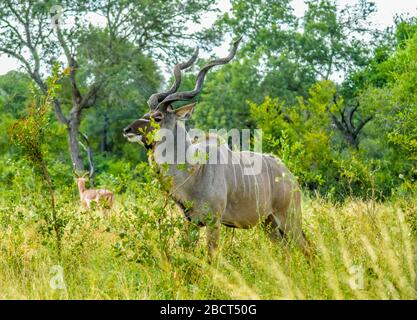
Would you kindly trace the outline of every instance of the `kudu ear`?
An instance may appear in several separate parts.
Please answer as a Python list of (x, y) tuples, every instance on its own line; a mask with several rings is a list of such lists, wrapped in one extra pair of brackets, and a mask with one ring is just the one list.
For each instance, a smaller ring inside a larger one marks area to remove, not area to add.
[(174, 112), (176, 116), (179, 120), (186, 120), (190, 119), (193, 113), (196, 102), (189, 104), (182, 107), (174, 110)]

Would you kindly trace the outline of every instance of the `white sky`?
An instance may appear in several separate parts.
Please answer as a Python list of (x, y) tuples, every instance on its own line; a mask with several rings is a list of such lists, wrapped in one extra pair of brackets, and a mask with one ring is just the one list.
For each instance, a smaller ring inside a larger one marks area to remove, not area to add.
[[(414, 0), (374, 0), (377, 6), (377, 12), (372, 15), (371, 20), (376, 28), (383, 29), (393, 24), (393, 19), (396, 14), (408, 14), (411, 16), (417, 16), (417, 2)], [(19, 68), (19, 64), (13, 59), (0, 54), (0, 75)], [(292, 0), (296, 16), (302, 16), (306, 7), (303, 0)], [(208, 14), (202, 17), (202, 25), (208, 27), (214, 22), (216, 16), (212, 14)], [(216, 55), (223, 55), (227, 53), (230, 41), (225, 41), (224, 45), (213, 50)], [(230, 4), (229, 0), (219, 0), (218, 3), (219, 8), (224, 12), (230, 10)], [(337, 0), (338, 5), (342, 6), (356, 2), (358, 0)], [(189, 29), (194, 29), (196, 28), (191, 22), (190, 24)], [(207, 57), (208, 53), (201, 55)]]

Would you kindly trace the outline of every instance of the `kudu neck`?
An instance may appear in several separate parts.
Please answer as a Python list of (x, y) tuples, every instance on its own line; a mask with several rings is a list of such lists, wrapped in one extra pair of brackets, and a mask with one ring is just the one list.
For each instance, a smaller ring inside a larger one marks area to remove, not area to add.
[(189, 178), (190, 173), (195, 171), (189, 169), (193, 169), (194, 165), (187, 163), (187, 151), (192, 144), (192, 140), (186, 130), (184, 123), (181, 121), (177, 121), (174, 129), (172, 133), (170, 133), (171, 137), (166, 139), (171, 140), (169, 141), (165, 140), (157, 142), (153, 155), (158, 167), (169, 176), (174, 177), (174, 185), (179, 185)]
[(76, 181), (78, 182), (77, 183), (80, 195), (81, 196), (83, 192), (84, 192), (86, 188), (85, 187), (85, 181), (80, 179)]
[(174, 135), (174, 137), (176, 145), (179, 144), (183, 143), (184, 147), (185, 145), (185, 151), (192, 143), (191, 139), (185, 127), (185, 125), (183, 121), (177, 121), (176, 124)]
[(177, 121), (173, 130), (168, 132), (166, 138), (161, 140), (157, 142), (153, 151), (156, 162), (160, 164), (163, 163), (167, 163), (171, 165), (187, 164), (186, 160), (187, 160), (186, 154), (188, 149), (192, 144), (192, 142), (183, 122), (181, 121)]

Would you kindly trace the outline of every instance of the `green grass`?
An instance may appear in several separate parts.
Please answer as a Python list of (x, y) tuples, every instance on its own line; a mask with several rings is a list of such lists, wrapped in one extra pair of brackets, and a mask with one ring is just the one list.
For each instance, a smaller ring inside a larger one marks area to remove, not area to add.
[[(100, 212), (82, 212), (75, 200), (59, 201), (58, 208), (65, 225), (62, 243), (62, 258), (59, 262), (53, 234), (48, 233), (45, 222), (39, 218), (39, 208), (24, 201), (0, 203), (0, 299), (416, 299), (416, 252), (415, 233), (417, 205), (414, 199), (380, 203), (351, 200), (342, 205), (335, 205), (318, 198), (304, 201), (304, 231), (317, 252), (310, 263), (297, 248), (288, 249), (272, 243), (260, 228), (241, 230), (222, 227), (220, 248), (217, 260), (211, 264), (207, 264), (204, 231), (200, 235), (200, 239), (195, 247), (189, 246), (185, 240), (183, 219), (178, 211), (170, 206), (164, 209), (162, 198), (141, 194), (135, 198), (126, 196), (118, 196), (111, 220), (101, 217)], [(51, 289), (50, 280), (54, 275), (50, 268), (55, 265), (62, 265), (66, 289)]]

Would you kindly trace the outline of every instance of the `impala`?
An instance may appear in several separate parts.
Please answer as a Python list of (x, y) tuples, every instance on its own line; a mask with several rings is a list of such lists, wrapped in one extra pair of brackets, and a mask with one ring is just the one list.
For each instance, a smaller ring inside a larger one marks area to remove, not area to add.
[(85, 183), (88, 179), (86, 177), (87, 173), (80, 177), (76, 177), (76, 181), (78, 186), (79, 194), (81, 203), (84, 208), (89, 209), (91, 208), (91, 202), (95, 202), (97, 206), (101, 207), (103, 211), (104, 215), (107, 215), (108, 210), (112, 208), (113, 202), (113, 194), (111, 191), (104, 189), (86, 189)]
[[(181, 82), (181, 70), (189, 67), (197, 60), (198, 48), (189, 61), (174, 66), (175, 81), (168, 91), (153, 94), (148, 100), (149, 112), (125, 128), (122, 134), (131, 142), (138, 142), (151, 152), (163, 177), (169, 177), (172, 182), (170, 193), (189, 221), (207, 227), (207, 242), (209, 258), (213, 256), (218, 245), (220, 225), (237, 228), (251, 228), (262, 221), (272, 240), (299, 244), (304, 253), (309, 254), (309, 246), (302, 230), (301, 192), (296, 180), (279, 158), (261, 153), (232, 151), (226, 143), (218, 143), (218, 139), (208, 138), (204, 141), (194, 142), (185, 129), (184, 121), (192, 116), (195, 106), (195, 102), (175, 109), (171, 104), (175, 102), (191, 100), (201, 92), (206, 74), (214, 66), (226, 64), (234, 57), (241, 38), (234, 42), (231, 52), (227, 57), (210, 61), (198, 74), (194, 91), (177, 92)], [(172, 133), (173, 139), (170, 143), (177, 146), (183, 145), (185, 150), (192, 149), (215, 151), (220, 158), (226, 157), (229, 161), (218, 163), (195, 163), (184, 159), (184, 152), (177, 148), (173, 149), (173, 163), (166, 163), (157, 149), (166, 144), (168, 140), (150, 138), (152, 132), (163, 129)], [(261, 168), (254, 174), (247, 174), (247, 165), (254, 162), (262, 164)]]

